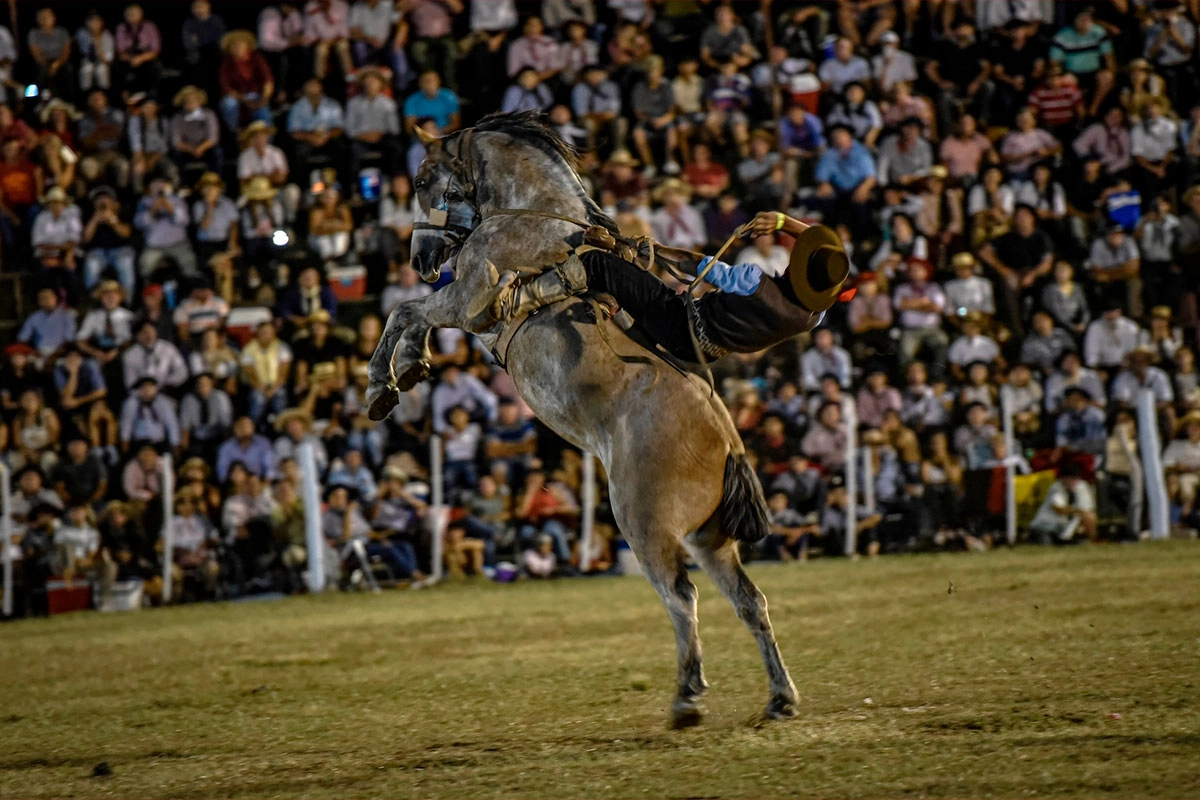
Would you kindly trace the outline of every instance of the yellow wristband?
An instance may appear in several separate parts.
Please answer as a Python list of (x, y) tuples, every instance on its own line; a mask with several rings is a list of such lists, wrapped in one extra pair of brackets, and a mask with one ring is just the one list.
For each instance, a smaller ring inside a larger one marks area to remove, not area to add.
[(777, 218), (775, 229), (777, 231), (781, 230), (784, 226), (785, 222), (785, 215), (781, 212), (776, 212)]

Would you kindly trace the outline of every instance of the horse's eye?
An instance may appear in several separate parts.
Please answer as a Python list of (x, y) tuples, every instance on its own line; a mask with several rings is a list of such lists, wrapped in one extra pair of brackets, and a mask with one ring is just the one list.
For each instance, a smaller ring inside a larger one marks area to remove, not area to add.
[(415, 190), (423, 190), (428, 184), (426, 180), (421, 178), (415, 179), (414, 186)]

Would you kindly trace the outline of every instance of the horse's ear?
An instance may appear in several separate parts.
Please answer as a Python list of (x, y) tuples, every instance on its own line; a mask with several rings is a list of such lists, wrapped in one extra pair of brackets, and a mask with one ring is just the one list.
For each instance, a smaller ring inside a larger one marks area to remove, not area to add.
[(427, 151), (432, 151), (441, 148), (441, 139), (425, 130), (418, 125), (415, 129), (415, 133)]

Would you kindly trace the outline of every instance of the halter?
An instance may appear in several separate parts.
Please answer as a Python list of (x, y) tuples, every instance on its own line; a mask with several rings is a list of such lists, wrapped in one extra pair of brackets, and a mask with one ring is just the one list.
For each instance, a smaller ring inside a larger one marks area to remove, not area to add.
[[(434, 230), (444, 233), (456, 246), (462, 244), (483, 220), (475, 201), (475, 185), (471, 178), (473, 167), (470, 145), (473, 131), (467, 129), (458, 139), (458, 151), (447, 166), (452, 176), (436, 205), (431, 206), (428, 221), (415, 223), (414, 230)], [(451, 202), (448, 196), (455, 185), (461, 186), (461, 198)]]

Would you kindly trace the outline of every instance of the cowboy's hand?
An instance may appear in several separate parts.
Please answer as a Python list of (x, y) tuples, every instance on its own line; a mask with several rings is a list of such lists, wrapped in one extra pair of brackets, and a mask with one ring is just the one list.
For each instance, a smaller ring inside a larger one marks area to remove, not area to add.
[(771, 211), (764, 211), (758, 213), (749, 224), (749, 233), (754, 236), (771, 234), (781, 229), (784, 221), (784, 216), (781, 212)]

